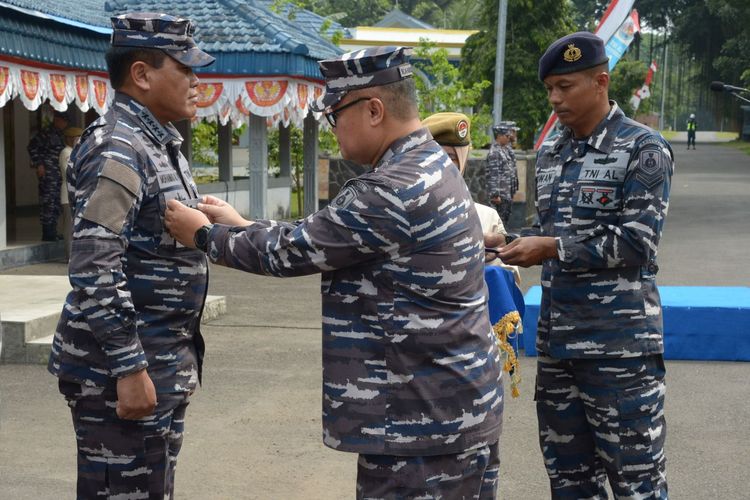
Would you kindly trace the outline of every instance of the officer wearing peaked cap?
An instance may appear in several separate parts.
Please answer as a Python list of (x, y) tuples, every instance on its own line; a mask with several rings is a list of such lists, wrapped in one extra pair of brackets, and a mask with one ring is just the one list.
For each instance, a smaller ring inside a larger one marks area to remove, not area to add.
[(487, 185), (486, 189), (490, 202), (495, 208), (507, 228), (512, 210), (513, 189), (515, 176), (515, 162), (507, 152), (511, 143), (512, 129), (507, 122), (501, 122), (492, 127), (494, 139), (486, 159), (485, 179)]
[(112, 46), (105, 56), (115, 97), (110, 110), (85, 130), (79, 144), (72, 151), (67, 171), (68, 193), (74, 221), (69, 272), (72, 287), (55, 333), (48, 369), (59, 378), (59, 387), (71, 409), (78, 450), (77, 498), (173, 498), (175, 462), (182, 443), (184, 420), (189, 398), (200, 378), (204, 346), (199, 326), (207, 288), (207, 267), (204, 253), (179, 245), (164, 227), (164, 212), (167, 200), (196, 198), (198, 193), (187, 162), (180, 152), (181, 137), (171, 122), (191, 118), (196, 114), (198, 80), (191, 68), (209, 65), (214, 59), (197, 47), (192, 37), (193, 25), (189, 20), (163, 14), (139, 13), (112, 17)]
[(499, 357), (486, 309), (482, 232), (469, 192), (458, 170), (419, 120), (409, 47), (379, 47), (353, 52), (319, 63), (328, 88), (313, 107), (324, 114), (337, 138), (344, 158), (370, 167), (369, 171), (347, 182), (329, 206), (296, 223), (243, 219), (227, 204), (209, 196), (197, 211), (171, 202), (167, 218), (171, 232), (180, 242), (204, 248), (213, 262), (250, 272), (285, 277), (322, 272), (323, 346), (323, 440), (328, 447), (359, 454), (356, 498), (495, 498), (499, 465), (498, 440), (502, 418), (503, 396)]
[(664, 444), (666, 433), (664, 411), (665, 377), (662, 314), (656, 283), (658, 245), (667, 213), (673, 164), (672, 149), (660, 134), (626, 117), (615, 102), (608, 99), (609, 74), (603, 42), (591, 33), (574, 33), (552, 43), (539, 61), (539, 76), (547, 91), (549, 101), (564, 128), (559, 137), (542, 145), (536, 160), (536, 204), (539, 222), (538, 234), (517, 239), (499, 252), (504, 262), (526, 266), (542, 264), (542, 293), (536, 346), (538, 354), (536, 397), (540, 444), (553, 498), (607, 498), (607, 479), (616, 498), (667, 499)]

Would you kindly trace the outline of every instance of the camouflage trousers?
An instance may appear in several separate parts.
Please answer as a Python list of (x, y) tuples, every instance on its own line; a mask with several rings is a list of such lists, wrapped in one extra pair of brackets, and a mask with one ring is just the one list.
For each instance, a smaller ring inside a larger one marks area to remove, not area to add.
[(71, 409), (78, 450), (78, 465), (77, 496), (79, 500), (100, 498), (155, 499), (173, 499), (176, 458), (182, 445), (185, 413), (189, 403), (187, 394), (159, 394), (157, 409), (153, 415), (139, 420), (126, 420), (118, 418), (115, 412), (116, 395), (111, 393), (103, 397), (68, 398), (68, 404)]
[(61, 173), (56, 165), (54, 169), (45, 165), (45, 175), (39, 179), (38, 190), (40, 209), (40, 221), (42, 225), (54, 225), (56, 226), (62, 210), (61, 206), (60, 195), (62, 180)]
[(536, 395), (540, 445), (550, 482), (552, 499), (608, 499), (605, 485), (607, 478), (616, 498), (641, 499), (667, 499), (667, 489), (664, 448), (666, 425), (664, 416), (665, 368), (662, 354), (636, 358), (608, 359), (554, 359), (540, 354), (537, 366)]
[(470, 499), (493, 500), (497, 498), (498, 479), (500, 463), (499, 443), (494, 444), (452, 455), (424, 456), (359, 455), (358, 464), (356, 499), (361, 500), (393, 500), (440, 499), (447, 500)]
[(494, 205), (503, 223), (506, 228), (509, 221), (512, 209), (512, 200), (510, 199), (501, 198), (498, 204)]

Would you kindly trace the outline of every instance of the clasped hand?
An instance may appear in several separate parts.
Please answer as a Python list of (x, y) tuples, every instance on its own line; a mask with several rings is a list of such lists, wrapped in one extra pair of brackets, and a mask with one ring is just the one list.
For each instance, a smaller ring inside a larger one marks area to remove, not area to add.
[(165, 224), (170, 234), (183, 245), (194, 248), (193, 238), (196, 232), (201, 226), (211, 223), (216, 223), (234, 226), (249, 226), (251, 222), (245, 219), (228, 203), (210, 195), (206, 195), (202, 197), (202, 203), (198, 203), (196, 210), (184, 205), (177, 200), (169, 200), (165, 214)]

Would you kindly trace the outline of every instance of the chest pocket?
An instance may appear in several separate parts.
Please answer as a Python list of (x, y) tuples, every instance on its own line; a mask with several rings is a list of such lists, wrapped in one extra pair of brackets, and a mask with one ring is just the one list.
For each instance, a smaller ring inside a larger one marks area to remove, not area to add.
[(629, 153), (612, 153), (608, 155), (600, 154), (588, 154), (584, 157), (577, 180), (574, 206), (579, 209), (588, 209), (610, 211), (621, 210), (623, 205), (623, 185), (627, 171)]
[(552, 194), (557, 174), (557, 170), (556, 163), (552, 161), (545, 161), (537, 166), (536, 181), (536, 192), (537, 208), (539, 212), (545, 212), (550, 209), (552, 198)]

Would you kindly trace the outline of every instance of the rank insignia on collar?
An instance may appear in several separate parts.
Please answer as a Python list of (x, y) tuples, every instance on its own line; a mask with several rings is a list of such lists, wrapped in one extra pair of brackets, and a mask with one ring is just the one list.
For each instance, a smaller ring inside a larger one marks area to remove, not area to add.
[(145, 107), (141, 109), (138, 115), (141, 121), (157, 140), (163, 144), (167, 142), (169, 135), (161, 124), (156, 121), (151, 113)]
[(573, 62), (578, 61), (582, 56), (582, 51), (573, 44), (569, 44), (567, 49), (563, 52), (563, 57), (566, 62)]

